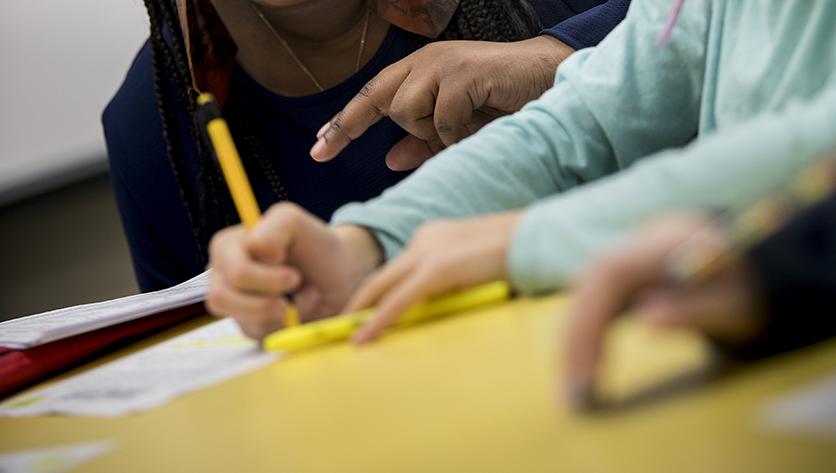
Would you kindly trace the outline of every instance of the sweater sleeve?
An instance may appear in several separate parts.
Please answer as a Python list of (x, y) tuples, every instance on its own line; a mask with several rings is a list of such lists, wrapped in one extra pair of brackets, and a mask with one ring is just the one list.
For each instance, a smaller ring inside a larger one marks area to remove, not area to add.
[(660, 213), (728, 207), (741, 202), (750, 202), (781, 185), (815, 160), (836, 150), (836, 136), (831, 129), (836, 119), (836, 83), (805, 102), (795, 102), (783, 110), (761, 115), (726, 131), (705, 137), (684, 149), (662, 152), (650, 157), (628, 170), (562, 195), (542, 200), (526, 209), (517, 226), (509, 257), (509, 266), (513, 282), (522, 289), (534, 292), (556, 289), (564, 284), (580, 270), (584, 263), (601, 251), (617, 244), (651, 217)]
[[(628, 166), (643, 157), (663, 149), (686, 145), (697, 134), (705, 49), (705, 39), (710, 10), (707, 2), (686, 2), (685, 10), (693, 10), (679, 24), (668, 47), (655, 48), (656, 37), (671, 13), (668, 0), (634, 2), (626, 19), (597, 47), (575, 53), (559, 67), (554, 88), (513, 115), (494, 121), (478, 133), (441, 153), (399, 184), (365, 204), (351, 204), (339, 209), (331, 223), (361, 225), (374, 231), (388, 258), (395, 257), (421, 223), (442, 218), (458, 218), (525, 207), (535, 201), (599, 178)], [(519, 244), (536, 239), (527, 231)], [(520, 281), (531, 286), (530, 279), (520, 274)], [(536, 275), (541, 273), (537, 264), (532, 270)], [(562, 253), (553, 260), (564, 259)]]
[(549, 28), (545, 29), (542, 33), (552, 36), (576, 50), (598, 45), (620, 22), (624, 20), (630, 5), (630, 0), (607, 0), (607, 1), (584, 11)]
[(836, 303), (836, 193), (830, 198), (798, 216), (775, 234), (750, 249), (745, 257), (764, 294), (767, 310), (767, 322), (760, 338), (752, 344), (736, 351), (736, 355), (745, 358), (759, 357), (804, 346), (836, 335), (836, 319), (831, 312)]

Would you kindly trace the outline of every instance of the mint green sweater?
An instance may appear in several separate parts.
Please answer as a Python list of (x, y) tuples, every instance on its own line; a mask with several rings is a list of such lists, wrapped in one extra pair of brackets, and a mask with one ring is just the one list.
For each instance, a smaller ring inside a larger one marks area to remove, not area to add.
[(474, 216), (511, 209), (525, 209), (514, 235), (508, 261), (513, 285), (525, 293), (559, 288), (595, 254), (615, 244), (652, 216), (672, 210), (720, 208), (751, 199), (788, 180), (804, 165), (836, 149), (836, 0), (687, 0), (669, 43), (658, 47), (655, 42), (672, 11), (673, 0), (634, 0), (626, 19), (598, 47), (577, 52), (560, 66), (553, 88), (512, 116), (497, 120), (472, 137), (444, 151), (399, 185), (370, 202), (345, 206), (333, 217), (333, 224), (358, 224), (374, 230), (389, 259), (402, 249), (418, 226), (431, 220)]

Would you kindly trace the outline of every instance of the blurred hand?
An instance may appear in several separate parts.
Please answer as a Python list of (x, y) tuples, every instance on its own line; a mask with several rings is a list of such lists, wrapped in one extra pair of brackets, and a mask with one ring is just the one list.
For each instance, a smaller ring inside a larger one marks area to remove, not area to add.
[(602, 344), (609, 324), (621, 314), (628, 310), (647, 323), (663, 327), (687, 327), (731, 345), (747, 343), (759, 332), (763, 319), (757, 292), (743, 261), (733, 255), (716, 277), (700, 283), (673, 285), (667, 278), (672, 251), (695, 250), (724, 255), (729, 245), (727, 238), (719, 228), (709, 225), (705, 219), (682, 217), (663, 220), (641, 232), (630, 242), (591, 265), (578, 281), (571, 310), (568, 335), (565, 341), (568, 401), (577, 407), (583, 406), (594, 391), (595, 379), (602, 353)]
[(434, 296), (501, 279), (507, 279), (506, 262), (508, 250), (519, 213), (514, 212), (473, 219), (442, 221), (426, 224), (418, 229), (409, 245), (403, 253), (369, 277), (351, 299), (344, 311), (348, 312), (375, 305), (377, 306), (375, 316), (354, 335), (354, 343), (365, 343), (375, 338), (380, 332), (393, 323), (412, 305), (426, 301)]
[(349, 226), (332, 229), (323, 222), (293, 204), (282, 203), (272, 206), (256, 227), (249, 231), (240, 225), (221, 230), (213, 238), (210, 245), (210, 277), (206, 306), (212, 314), (228, 315), (235, 319), (247, 336), (257, 340), (282, 327), (282, 320), (288, 305), (285, 294), (292, 293), (303, 321), (336, 314), (362, 279), (378, 265), (383, 257), (374, 238), (364, 229)]
[(513, 43), (498, 43), (471, 41), (447, 41), (431, 43), (396, 63), (389, 66), (368, 82), (354, 99), (318, 132), (318, 140), (311, 150), (311, 156), (318, 161), (330, 161), (350, 143), (383, 117), (388, 116), (410, 134), (391, 149), (386, 158), (387, 165), (394, 170), (406, 170), (415, 168), (444, 148), (470, 135), (495, 118), (516, 111), (552, 86), (557, 66), (574, 51), (570, 47), (549, 36), (543, 36)]

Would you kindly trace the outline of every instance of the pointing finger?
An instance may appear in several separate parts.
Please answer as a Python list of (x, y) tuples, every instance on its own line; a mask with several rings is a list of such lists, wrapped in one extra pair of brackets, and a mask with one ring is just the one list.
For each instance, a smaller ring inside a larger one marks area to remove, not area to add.
[(333, 118), (327, 124), (322, 127), (317, 135), (317, 141), (310, 151), (312, 158), (320, 162), (332, 160), (338, 154), (352, 141), (360, 136), (370, 127), (388, 114), (391, 103), (401, 85), (409, 73), (409, 64), (395, 63), (382, 71), (374, 78), (364, 85), (358, 94)]

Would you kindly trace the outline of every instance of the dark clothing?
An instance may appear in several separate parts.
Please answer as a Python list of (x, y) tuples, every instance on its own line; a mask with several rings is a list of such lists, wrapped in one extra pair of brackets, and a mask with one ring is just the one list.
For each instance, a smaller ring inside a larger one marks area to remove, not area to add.
[[(277, 172), (290, 200), (325, 220), (342, 204), (373, 198), (409, 174), (390, 171), (385, 165), (384, 156), (406, 133), (389, 119), (383, 119), (344, 150), (340, 158), (327, 163), (315, 163), (308, 154), (319, 128), (345, 106), (363, 85), (388, 65), (398, 61), (424, 45), (422, 38), (391, 26), (384, 42), (369, 63), (348, 80), (326, 91), (305, 97), (283, 97), (266, 90), (239, 67), (234, 69), (224, 112), (235, 136), (241, 136), (235, 125), (246, 124), (248, 134), (256, 139)], [(206, 254), (199, 249), (168, 158), (155, 93), (150, 46), (146, 44), (140, 51), (116, 95), (104, 111), (103, 122), (115, 194), (130, 248), (139, 286), (144, 291), (165, 288), (185, 280), (204, 270)], [(628, 1), (572, 0), (552, 1), (540, 0), (532, 3), (541, 16), (541, 24), (560, 24), (545, 31), (578, 48), (596, 44), (626, 13)], [(176, 135), (172, 139), (187, 153), (187, 180), (197, 187), (198, 156), (189, 131), (190, 120), (171, 83), (164, 79), (163, 92), (174, 99), (177, 108), (174, 112)], [(260, 206), (265, 209), (278, 200), (258, 164), (245, 162)]]
[(602, 0), (596, 1), (568, 0), (553, 2), (535, 2), (534, 6), (541, 18), (552, 18), (558, 21), (543, 21), (542, 24), (556, 24), (556, 26), (545, 29), (543, 33), (553, 36), (576, 50), (596, 45), (605, 37), (624, 19), (630, 4), (630, 0)]
[(762, 356), (788, 350), (816, 342), (836, 335), (836, 193), (826, 201), (819, 204), (798, 216), (774, 235), (750, 249), (745, 257), (763, 290), (768, 311), (768, 321), (761, 338), (756, 342), (740, 351), (740, 355), (747, 358)]

